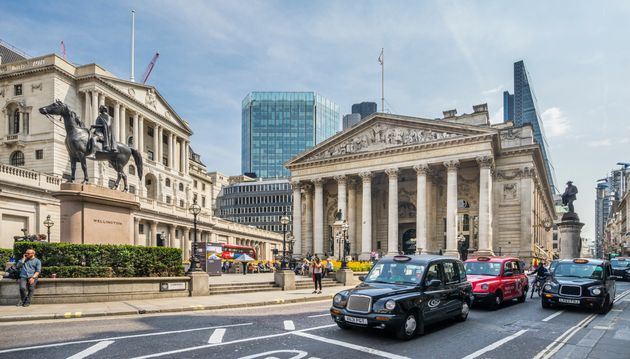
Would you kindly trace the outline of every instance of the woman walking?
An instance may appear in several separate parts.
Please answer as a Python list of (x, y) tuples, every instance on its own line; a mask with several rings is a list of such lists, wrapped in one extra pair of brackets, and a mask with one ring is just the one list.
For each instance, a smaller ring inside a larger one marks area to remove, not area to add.
[[(317, 257), (315, 257), (312, 262), (313, 262), (312, 267), (313, 278), (315, 287), (313, 294), (321, 294), (322, 292), (322, 265), (321, 260)], [(319, 292), (318, 289), (318, 284), (319, 286)]]

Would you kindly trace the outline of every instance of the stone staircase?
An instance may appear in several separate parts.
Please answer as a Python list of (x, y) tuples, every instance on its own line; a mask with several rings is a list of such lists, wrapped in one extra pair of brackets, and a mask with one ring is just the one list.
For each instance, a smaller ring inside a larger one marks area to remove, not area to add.
[[(256, 282), (252, 283), (241, 283), (219, 284), (210, 284), (209, 289), (209, 295), (242, 293), (250, 293), (268, 291), (279, 291), (282, 289), (276, 286), (274, 282)], [(310, 289), (314, 288), (313, 280), (304, 280), (300, 281), (296, 281), (296, 289)], [(322, 287), (332, 287), (341, 285), (332, 278), (322, 278)]]

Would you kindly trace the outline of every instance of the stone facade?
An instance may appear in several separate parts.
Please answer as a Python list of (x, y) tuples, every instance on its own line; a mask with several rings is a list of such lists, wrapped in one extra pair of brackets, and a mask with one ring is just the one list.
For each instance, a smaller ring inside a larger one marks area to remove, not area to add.
[(518, 256), (526, 260), (534, 258), (552, 258), (552, 236), (541, 224), (555, 218), (555, 210), (539, 146), (533, 142), (531, 127), (514, 128), (511, 124), (490, 125), (486, 105), (474, 106), (474, 114), (456, 116), (450, 114), (443, 119), (434, 120), (378, 113), (370, 116), (357, 125), (340, 133), (312, 149), (297, 156), (285, 164), (292, 174), (291, 179), (294, 189), (294, 224), (299, 219), (295, 232), (295, 253), (337, 254), (338, 250), (333, 244), (331, 229), (335, 212), (340, 208), (349, 226), (348, 233), (352, 255), (364, 259), (374, 251), (384, 254), (407, 253), (440, 253), (457, 256), (457, 237), (462, 234), (470, 240), (470, 251), (477, 255), (501, 254)]
[[(198, 217), (198, 239), (218, 242), (247, 244), (256, 248), (263, 258), (271, 259), (271, 250), (281, 242), (281, 235), (236, 224), (212, 216), (214, 192), (211, 179), (199, 156), (192, 151), (190, 144), (191, 128), (174, 110), (154, 87), (122, 80), (96, 64), (76, 66), (55, 55), (39, 57), (0, 65), (0, 185), (0, 215), (3, 219), (0, 228), (0, 247), (10, 247), (16, 227), (23, 226), (31, 233), (46, 233), (42, 223), (48, 213), (57, 224), (52, 229), (51, 238), (59, 242), (59, 202), (49, 194), (58, 189), (63, 177), (67, 178), (70, 170), (65, 143), (65, 132), (61, 123), (39, 114), (38, 109), (60, 99), (78, 114), (87, 127), (94, 123), (99, 105), (107, 106), (113, 120), (112, 131), (116, 140), (140, 150), (144, 164), (144, 178), (139, 179), (133, 162), (126, 166), (131, 193), (136, 194), (141, 208), (133, 213), (134, 234), (129, 240), (129, 244), (179, 247), (188, 256), (192, 234), (192, 218), (187, 209), (196, 197), (203, 210)], [(88, 173), (92, 183), (107, 187), (116, 177), (115, 172), (105, 163), (88, 161)]]

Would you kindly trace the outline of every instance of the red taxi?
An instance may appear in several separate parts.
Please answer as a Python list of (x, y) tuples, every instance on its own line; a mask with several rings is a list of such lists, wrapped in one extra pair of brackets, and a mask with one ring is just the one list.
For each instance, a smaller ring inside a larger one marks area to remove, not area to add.
[(522, 264), (518, 258), (508, 257), (480, 257), (469, 259), (464, 263), (468, 280), (473, 286), (474, 303), (482, 303), (489, 304), (493, 309), (497, 309), (504, 301), (516, 299), (521, 303), (525, 301), (527, 294), (529, 281)]

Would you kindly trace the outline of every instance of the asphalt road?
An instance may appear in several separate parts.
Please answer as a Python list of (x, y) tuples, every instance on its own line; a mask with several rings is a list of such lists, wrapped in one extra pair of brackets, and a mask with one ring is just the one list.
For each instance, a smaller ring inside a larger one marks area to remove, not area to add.
[[(542, 309), (538, 298), (529, 299), (524, 303), (506, 303), (497, 311), (474, 307), (465, 323), (450, 321), (426, 327), (426, 334), (404, 343), (380, 331), (354, 330), (340, 330), (328, 315), (329, 301), (299, 304), (206, 312), (198, 312), (151, 316), (145, 315), (113, 318), (56, 320), (7, 324), (0, 325), (0, 358), (155, 358), (295, 358), (429, 358), (534, 358), (538, 359), (567, 357), (566, 349), (585, 339), (592, 327), (613, 325), (619, 314), (630, 311), (630, 292), (618, 300), (610, 315), (595, 315), (587, 311), (567, 309)], [(630, 289), (630, 283), (618, 282), (618, 296)], [(583, 357), (590, 356), (582, 351)]]

